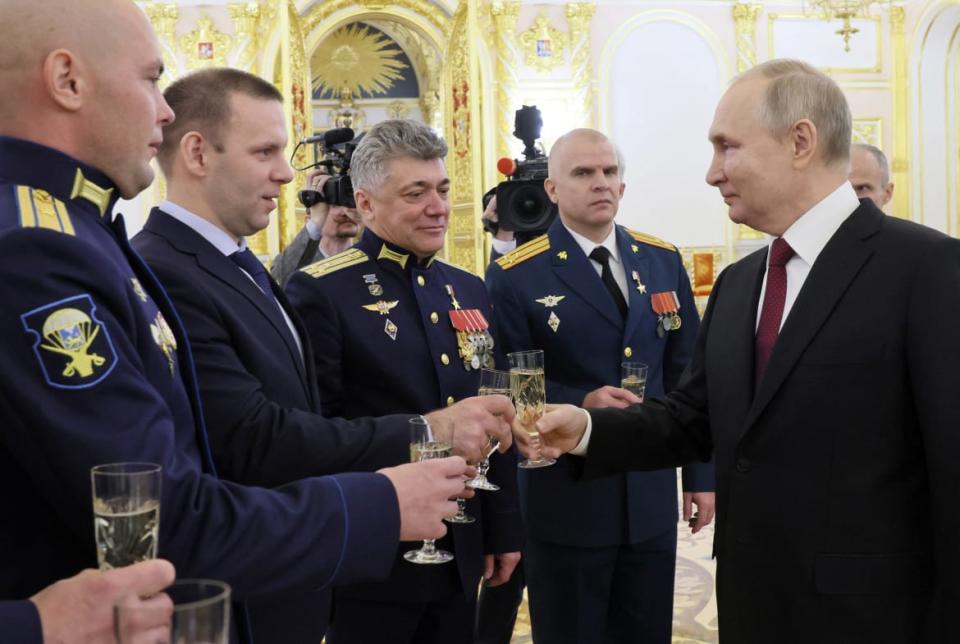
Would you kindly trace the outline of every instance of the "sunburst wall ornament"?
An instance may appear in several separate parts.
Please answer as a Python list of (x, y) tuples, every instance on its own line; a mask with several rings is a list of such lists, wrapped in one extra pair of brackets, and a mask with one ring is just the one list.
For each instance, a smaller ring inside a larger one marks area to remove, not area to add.
[(314, 67), (317, 71), (313, 80), (315, 92), (321, 95), (329, 92), (336, 98), (343, 87), (348, 87), (355, 96), (384, 94), (403, 78), (403, 71), (409, 66), (400, 59), (404, 52), (382, 33), (372, 32), (368, 26), (358, 23), (353, 23), (333, 33), (319, 45), (313, 56)]

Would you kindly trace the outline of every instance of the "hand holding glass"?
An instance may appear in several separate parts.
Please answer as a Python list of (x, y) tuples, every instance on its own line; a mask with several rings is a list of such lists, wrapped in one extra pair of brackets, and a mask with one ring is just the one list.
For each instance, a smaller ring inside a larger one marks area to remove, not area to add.
[(636, 395), (642, 403), (644, 397), (648, 368), (646, 364), (635, 362), (623, 362), (621, 365), (621, 387)]
[(540, 435), (536, 428), (536, 423), (543, 415), (545, 408), (545, 380), (543, 354), (542, 350), (509, 353), (511, 392), (516, 412), (516, 420), (531, 439), (532, 444), (538, 450), (538, 456), (533, 459), (525, 459), (518, 464), (519, 468), (530, 469), (543, 467), (555, 464), (555, 459), (543, 457), (539, 452), (541, 443)]
[[(482, 369), (478, 395), (482, 396), (489, 395), (498, 395), (511, 396), (510, 381), (510, 374), (504, 371), (489, 369)], [(489, 470), (490, 464), (489, 457), (499, 448), (500, 444), (498, 440), (490, 438), (484, 459), (477, 464), (477, 476), (466, 483), (472, 488), (490, 491), (496, 491), (501, 488), (487, 479), (486, 475)]]
[(91, 470), (96, 545), (99, 569), (104, 570), (125, 566), (144, 560), (156, 558), (160, 515), (161, 465), (149, 463), (115, 463), (95, 466)]
[[(423, 417), (410, 418), (410, 461), (414, 463), (432, 459), (444, 458), (452, 455), (452, 431), (449, 440), (441, 441), (435, 436), (429, 422)], [(418, 564), (438, 564), (452, 561), (454, 557), (452, 553), (436, 549), (434, 539), (426, 539), (420, 549), (406, 552), (403, 556), (407, 561)]]
[(203, 579), (183, 579), (175, 582), (164, 591), (173, 603), (172, 617), (167, 628), (150, 630), (147, 634), (143, 632), (143, 624), (156, 624), (170, 612), (169, 603), (158, 603), (152, 600), (145, 601), (133, 600), (121, 602), (115, 606), (115, 634), (119, 644), (228, 644), (230, 631), (230, 586), (223, 582)]

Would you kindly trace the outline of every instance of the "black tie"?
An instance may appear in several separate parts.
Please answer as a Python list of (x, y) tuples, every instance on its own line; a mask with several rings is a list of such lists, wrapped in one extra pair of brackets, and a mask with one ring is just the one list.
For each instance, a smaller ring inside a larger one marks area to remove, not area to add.
[(620, 288), (612, 274), (609, 264), (610, 252), (606, 247), (598, 246), (589, 255), (590, 258), (600, 264), (602, 268), (601, 279), (617, 306), (623, 318), (627, 318), (628, 308), (627, 303)]
[(229, 254), (230, 259), (238, 266), (253, 278), (256, 283), (267, 298), (272, 302), (274, 306), (277, 306), (268, 274), (262, 263), (258, 259), (248, 248)]

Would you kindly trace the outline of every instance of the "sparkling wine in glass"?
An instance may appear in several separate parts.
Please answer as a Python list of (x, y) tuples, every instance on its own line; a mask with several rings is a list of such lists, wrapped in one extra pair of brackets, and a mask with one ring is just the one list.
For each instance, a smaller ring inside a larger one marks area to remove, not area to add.
[[(489, 395), (498, 395), (511, 396), (510, 381), (510, 376), (509, 372), (491, 369), (482, 369), (478, 395), (482, 396)], [(501, 488), (489, 480), (486, 475), (489, 470), (490, 464), (489, 458), (499, 447), (499, 441), (490, 437), (486, 451), (486, 455), (477, 465), (477, 476), (466, 483), (471, 488), (489, 491), (496, 491)]]
[(646, 364), (635, 362), (623, 362), (621, 365), (621, 387), (636, 395), (642, 403), (644, 397), (648, 368)]
[(532, 469), (556, 464), (556, 459), (543, 457), (540, 453), (541, 438), (535, 424), (542, 416), (545, 409), (545, 381), (543, 355), (543, 350), (535, 350), (509, 353), (511, 393), (516, 411), (516, 420), (524, 431), (529, 435), (538, 451), (537, 457), (533, 459), (525, 459), (518, 464), (519, 468)]
[(161, 465), (149, 463), (114, 463), (95, 466), (91, 470), (95, 535), (99, 569), (106, 570), (129, 565), (140, 561), (156, 558), (160, 515)]
[[(448, 440), (440, 440), (434, 433), (428, 421), (423, 416), (410, 419), (410, 459), (413, 463), (434, 459), (447, 457), (452, 455), (452, 432)], [(404, 559), (414, 564), (440, 564), (454, 560), (454, 554), (436, 548), (434, 539), (426, 539), (420, 549), (408, 551), (404, 555)]]

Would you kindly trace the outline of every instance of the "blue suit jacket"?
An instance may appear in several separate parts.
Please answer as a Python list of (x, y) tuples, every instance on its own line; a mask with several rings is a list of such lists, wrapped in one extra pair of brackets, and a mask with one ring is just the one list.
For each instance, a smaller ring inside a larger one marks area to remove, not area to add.
[(42, 627), (36, 606), (28, 600), (18, 601), (0, 601), (0, 630), (13, 641), (19, 644), (43, 644)]
[[(321, 417), (315, 372), (308, 334), (279, 287), (274, 284), (275, 294), (290, 316), (303, 344), (303, 358), (283, 317), (242, 270), (199, 234), (159, 209), (153, 209), (143, 229), (131, 242), (167, 290), (186, 328), (194, 358), (215, 463), (221, 477), (246, 484), (270, 487), (305, 477), (347, 471), (368, 471), (408, 461), (409, 414), (350, 421)], [(251, 604), (250, 609), (256, 642), (313, 643), (325, 631), (330, 595), (324, 592), (303, 598), (281, 597)]]
[[(294, 592), (383, 576), (392, 562), (399, 533), (399, 515), (393, 486), (380, 474), (352, 474), (310, 479), (271, 490), (246, 487), (215, 478), (189, 346), (179, 319), (161, 286), (127, 241), (122, 219), (109, 217), (117, 192), (105, 175), (57, 151), (24, 141), (0, 137), (0, 302), (0, 351), (7, 362), (0, 374), (0, 489), (0, 515), (17, 518), (18, 528), (0, 530), (0, 600), (27, 597), (53, 582), (96, 564), (89, 469), (96, 464), (124, 461), (156, 462), (163, 468), (159, 555), (174, 562), (180, 577), (211, 577), (229, 582), (238, 601), (255, 595)], [(78, 171), (90, 182), (84, 190)], [(354, 538), (357, 533), (379, 538)]]
[[(404, 412), (424, 413), (478, 393), (479, 370), (465, 370), (447, 312), (453, 308), (446, 286), (450, 285), (463, 309), (479, 308), (490, 320), (490, 305), (483, 283), (477, 276), (437, 260), (420, 267), (407, 251), (385, 243), (367, 228), (356, 247), (298, 271), (287, 281), (286, 293), (303, 318), (316, 347), (314, 353), (324, 413), (352, 418), (362, 415)], [(425, 601), (444, 597), (458, 588), (472, 598), (482, 572), (482, 554), (518, 551), (522, 537), (516, 496), (515, 453), (493, 455), (490, 477), (503, 488), (495, 493), (481, 493), (467, 502), (467, 512), (479, 519), (475, 524), (453, 526), (439, 545), (455, 548), (455, 566), (416, 566), (399, 558), (388, 582), (350, 590), (358, 596), (386, 601)], [(392, 259), (378, 258), (383, 248), (408, 257), (404, 267)], [(397, 304), (384, 313), (364, 307), (380, 300)], [(383, 293), (374, 296), (370, 287), (377, 284)], [(388, 332), (392, 323), (395, 338)]]
[[(500, 346), (507, 351), (538, 349), (544, 350), (548, 402), (581, 405), (586, 394), (604, 385), (619, 386), (621, 361), (641, 361), (649, 366), (645, 399), (658, 398), (676, 384), (693, 350), (699, 322), (688, 278), (677, 252), (635, 238), (624, 228), (617, 226), (616, 238), (629, 286), (629, 313), (625, 322), (589, 259), (558, 218), (545, 236), (516, 249), (488, 267), (487, 282), (495, 307), (495, 320)], [(530, 534), (540, 540), (567, 545), (597, 547), (644, 541), (669, 529), (678, 522), (675, 470), (627, 474), (591, 481), (578, 480), (579, 459), (563, 456), (555, 466), (520, 473), (521, 497)], [(680, 302), (681, 328), (660, 339), (656, 332), (658, 318), (651, 306), (651, 293), (675, 291)], [(689, 491), (713, 490), (713, 466), (699, 464), (684, 468), (684, 488)], [(536, 301), (550, 295), (563, 296), (553, 307)], [(551, 312), (560, 320), (555, 330), (549, 324)], [(631, 273), (637, 271), (644, 293)], [(533, 251), (533, 257), (513, 263)]]

